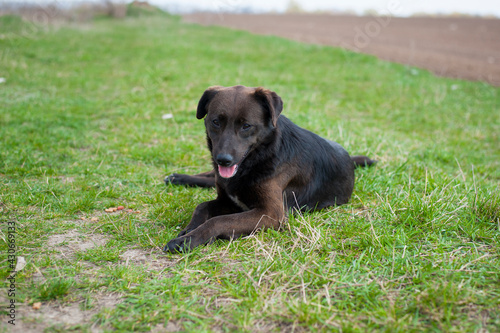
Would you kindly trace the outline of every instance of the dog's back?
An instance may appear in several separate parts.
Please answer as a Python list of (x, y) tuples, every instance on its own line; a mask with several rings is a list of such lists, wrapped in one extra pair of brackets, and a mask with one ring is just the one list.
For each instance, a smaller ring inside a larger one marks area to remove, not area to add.
[(303, 210), (321, 209), (328, 206), (346, 204), (352, 193), (354, 185), (354, 164), (346, 150), (341, 147), (338, 143), (324, 139), (313, 133), (298, 126), (282, 115), (277, 123), (280, 130), (279, 140), (280, 140), (278, 157), (281, 161), (278, 172), (293, 174), (284, 191), (287, 206)]

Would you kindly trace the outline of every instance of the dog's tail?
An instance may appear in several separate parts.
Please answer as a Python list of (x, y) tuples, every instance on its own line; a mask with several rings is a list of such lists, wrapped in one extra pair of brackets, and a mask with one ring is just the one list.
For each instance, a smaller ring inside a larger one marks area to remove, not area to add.
[(362, 167), (368, 167), (376, 164), (378, 162), (375, 160), (373, 160), (366, 156), (360, 155), (356, 155), (358, 156), (351, 156), (351, 158), (354, 164), (355, 168)]

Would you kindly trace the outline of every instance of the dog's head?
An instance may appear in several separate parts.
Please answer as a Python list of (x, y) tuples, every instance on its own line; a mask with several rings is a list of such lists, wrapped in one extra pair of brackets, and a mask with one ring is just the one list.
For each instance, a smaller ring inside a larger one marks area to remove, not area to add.
[(205, 123), (209, 146), (214, 161), (217, 165), (219, 175), (224, 178), (231, 178), (237, 173), (238, 167), (249, 153), (271, 134), (277, 126), (278, 118), (283, 108), (283, 103), (281, 99), (275, 92), (262, 88), (252, 88), (241, 86), (227, 87), (215, 86), (207, 89), (202, 96), (199, 102), (196, 115), (199, 120), (205, 117)]

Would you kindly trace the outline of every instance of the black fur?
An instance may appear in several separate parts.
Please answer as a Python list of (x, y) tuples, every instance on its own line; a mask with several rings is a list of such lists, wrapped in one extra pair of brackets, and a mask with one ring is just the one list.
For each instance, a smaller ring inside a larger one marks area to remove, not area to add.
[(207, 144), (212, 156), (213, 171), (193, 176), (176, 174), (168, 176), (164, 181), (176, 184), (217, 188), (217, 199), (201, 204), (197, 207), (189, 224), (178, 236), (167, 244), (165, 251), (174, 252), (192, 248), (219, 238), (227, 239), (247, 235), (260, 228), (279, 228), (288, 210), (316, 210), (331, 206), (345, 204), (350, 199), (354, 186), (354, 169), (358, 166), (368, 166), (376, 163), (365, 156), (350, 156), (338, 143), (327, 140), (296, 125), (281, 114), (283, 102), (277, 94), (263, 88), (250, 88), (239, 86), (225, 88), (217, 86), (206, 90), (198, 103), (197, 119), (205, 118)]

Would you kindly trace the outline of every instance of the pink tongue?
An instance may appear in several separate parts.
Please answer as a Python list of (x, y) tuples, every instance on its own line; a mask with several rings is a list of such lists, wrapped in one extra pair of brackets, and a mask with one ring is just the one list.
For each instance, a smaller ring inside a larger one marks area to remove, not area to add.
[(223, 178), (229, 178), (233, 176), (236, 172), (237, 165), (234, 165), (230, 167), (224, 167), (219, 165), (218, 167), (219, 173)]

